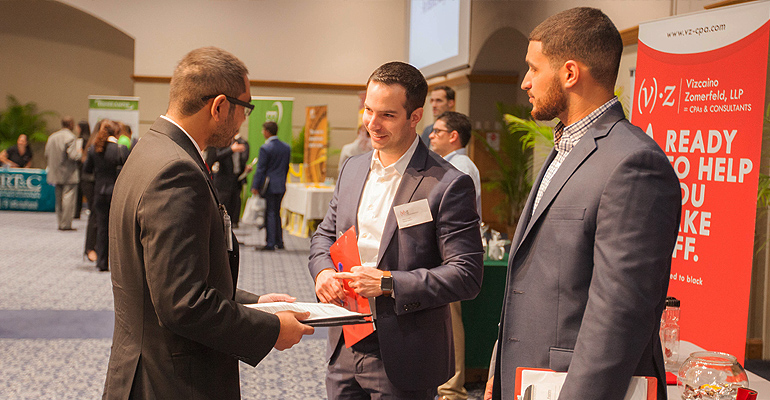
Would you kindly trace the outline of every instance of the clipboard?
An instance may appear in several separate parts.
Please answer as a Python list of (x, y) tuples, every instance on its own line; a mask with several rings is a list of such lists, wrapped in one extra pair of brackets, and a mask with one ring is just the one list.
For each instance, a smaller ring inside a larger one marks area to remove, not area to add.
[[(334, 242), (330, 248), (330, 255), (335, 266), (338, 272), (349, 272), (352, 267), (361, 264), (357, 243), (356, 228), (352, 226)], [(369, 300), (365, 297), (358, 295), (349, 285), (347, 281), (343, 281), (343, 289), (347, 295), (343, 305), (348, 310), (359, 313), (371, 315)], [(373, 332), (373, 328), (372, 321), (366, 321), (370, 324), (353, 325), (344, 327), (343, 332), (346, 346), (350, 347)]]
[[(557, 385), (557, 390), (560, 390), (567, 375), (567, 372), (557, 372), (549, 369), (518, 367), (516, 370), (514, 392), (517, 399), (521, 399), (534, 400), (538, 399), (537, 394), (537, 383), (542, 382), (541, 378), (548, 379), (549, 383)], [(629, 392), (646, 387), (646, 391), (642, 390), (635, 392), (631, 398), (627, 392), (626, 399), (633, 400), (657, 400), (657, 379), (654, 377), (638, 376), (633, 376), (629, 388)]]

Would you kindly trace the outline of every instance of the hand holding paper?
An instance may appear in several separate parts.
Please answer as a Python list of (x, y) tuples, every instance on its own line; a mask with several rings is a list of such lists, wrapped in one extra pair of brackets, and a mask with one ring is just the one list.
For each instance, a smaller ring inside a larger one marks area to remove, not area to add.
[(280, 331), (276, 342), (274, 348), (281, 351), (290, 348), (301, 340), (302, 336), (312, 334), (314, 333), (314, 328), (310, 326), (302, 324), (300, 321), (308, 318), (310, 314), (309, 312), (299, 313), (301, 312), (288, 311), (276, 312), (276, 314), (280, 321)]

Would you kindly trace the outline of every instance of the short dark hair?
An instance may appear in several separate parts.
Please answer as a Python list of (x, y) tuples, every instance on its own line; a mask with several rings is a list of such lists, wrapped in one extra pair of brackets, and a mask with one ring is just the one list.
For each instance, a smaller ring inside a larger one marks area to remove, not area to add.
[(464, 114), (452, 111), (446, 111), (438, 116), (437, 120), (442, 120), (447, 126), (448, 130), (453, 131), (457, 131), (459, 135), (462, 147), (466, 147), (471, 137), (471, 122), (468, 116)]
[(277, 135), (278, 127), (277, 123), (273, 121), (268, 121), (264, 123), (263, 122), (262, 128), (270, 134), (270, 136), (274, 136)]
[(203, 47), (189, 52), (179, 63), (174, 72), (170, 82), (169, 109), (173, 108), (185, 116), (193, 115), (201, 109), (207, 102), (201, 99), (206, 96), (223, 94), (233, 97), (238, 97), (246, 91), (244, 79), (248, 74), (248, 70), (243, 62), (227, 51), (214, 47)]
[(623, 45), (621, 37), (617, 29), (608, 16), (598, 9), (586, 7), (578, 7), (563, 11), (546, 19), (533, 30), (529, 37), (529, 41), (538, 41), (542, 43), (542, 51), (554, 68), (567, 61), (572, 60), (582, 62), (588, 67), (590, 75), (599, 83), (606, 88), (613, 89), (616, 82)]
[(438, 86), (432, 89), (432, 91), (442, 90), (445, 92), (446, 98), (449, 102), (449, 100), (455, 101), (455, 92), (451, 87), (441, 85), (443, 86)]
[(407, 117), (410, 117), (413, 111), (424, 106), (428, 91), (428, 85), (422, 73), (415, 67), (406, 63), (394, 61), (384, 64), (378, 68), (372, 73), (367, 82), (367, 89), (370, 82), (374, 81), (380, 83), (390, 86), (396, 84), (402, 86), (406, 92), (406, 103), (404, 106), (407, 112)]

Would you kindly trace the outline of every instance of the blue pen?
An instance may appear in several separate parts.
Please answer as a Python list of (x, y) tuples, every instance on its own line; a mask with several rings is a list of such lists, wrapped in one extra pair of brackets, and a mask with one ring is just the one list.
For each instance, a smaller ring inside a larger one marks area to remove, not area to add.
[[(337, 265), (337, 268), (338, 272), (343, 272), (343, 265), (340, 261)], [(343, 308), (345, 305), (345, 300), (341, 301)]]

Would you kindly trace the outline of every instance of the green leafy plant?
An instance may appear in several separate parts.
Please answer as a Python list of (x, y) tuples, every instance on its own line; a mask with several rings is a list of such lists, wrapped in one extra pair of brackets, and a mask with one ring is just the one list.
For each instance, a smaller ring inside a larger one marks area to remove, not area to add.
[(45, 111), (39, 112), (36, 103), (30, 102), (22, 105), (14, 95), (7, 95), (7, 108), (0, 113), (0, 149), (5, 149), (12, 145), (14, 145), (21, 134), (26, 134), (30, 142), (45, 142), (48, 136), (47, 131), (46, 116), (53, 116), (58, 115), (54, 112), (50, 111)]
[(305, 132), (305, 128), (303, 127), (297, 136), (293, 138), (291, 145), (291, 163), (300, 164), (304, 163), (304, 154)]
[(507, 226), (515, 226), (518, 222), (523, 208), (532, 186), (533, 149), (537, 143), (552, 145), (553, 141), (553, 133), (550, 127), (539, 124), (531, 119), (530, 108), (516, 105), (508, 105), (497, 103), (498, 112), (503, 127), (500, 134), (499, 149), (493, 148), (483, 135), (478, 132), (474, 132), (474, 136), (482, 143), (491, 155), (499, 169), (493, 173), (489, 182), (485, 183), (485, 188), (489, 190), (499, 189), (504, 197), (504, 201), (494, 207), (494, 211)]

